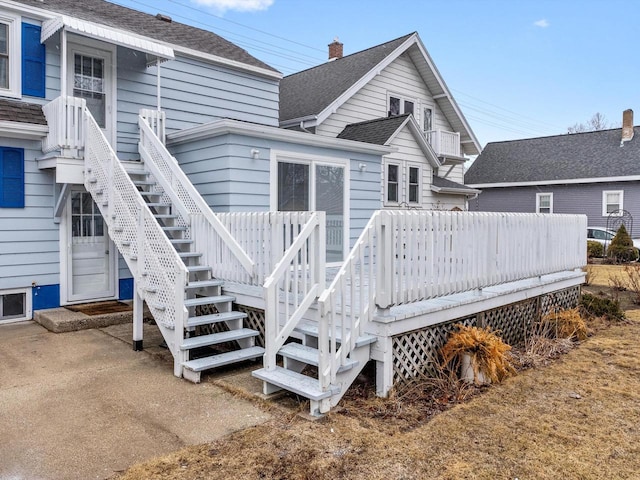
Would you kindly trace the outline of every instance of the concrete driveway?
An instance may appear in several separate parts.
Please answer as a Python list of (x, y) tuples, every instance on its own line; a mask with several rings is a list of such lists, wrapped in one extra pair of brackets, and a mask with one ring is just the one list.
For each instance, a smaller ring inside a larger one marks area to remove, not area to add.
[(138, 462), (176, 450), (187, 445), (212, 441), (230, 433), (268, 420), (269, 415), (248, 402), (236, 398), (210, 383), (195, 385), (174, 377), (170, 364), (148, 352), (134, 352), (129, 345), (109, 334), (109, 330), (93, 329), (55, 335), (34, 322), (0, 325), (0, 480), (104, 479)]

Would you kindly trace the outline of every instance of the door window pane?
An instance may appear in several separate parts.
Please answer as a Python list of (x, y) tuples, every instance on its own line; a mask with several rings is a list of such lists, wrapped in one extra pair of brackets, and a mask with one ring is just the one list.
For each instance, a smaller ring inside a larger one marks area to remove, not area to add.
[(344, 233), (344, 168), (335, 166), (317, 165), (315, 170), (316, 176), (316, 202), (315, 211), (326, 211), (326, 261), (329, 262), (343, 261)]
[(105, 129), (106, 121), (106, 95), (104, 89), (104, 60), (99, 58), (76, 54), (74, 58), (74, 96), (85, 99), (89, 110), (100, 127)]
[(292, 163), (278, 162), (278, 211), (309, 211), (309, 191), (310, 187), (309, 182), (309, 165)]
[(423, 127), (425, 132), (431, 131), (432, 129), (432, 109), (428, 108), (425, 108), (424, 110)]

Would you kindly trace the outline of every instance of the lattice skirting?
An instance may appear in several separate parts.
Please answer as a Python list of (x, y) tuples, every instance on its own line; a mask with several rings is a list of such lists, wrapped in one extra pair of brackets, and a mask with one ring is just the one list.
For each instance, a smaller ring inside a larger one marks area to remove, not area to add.
[(392, 338), (393, 360), (393, 384), (400, 384), (419, 377), (434, 375), (440, 362), (439, 351), (446, 342), (449, 333), (454, 329), (454, 325), (460, 323), (469, 326), (488, 326), (500, 332), (500, 336), (510, 345), (519, 345), (524, 341), (526, 333), (534, 322), (538, 320), (552, 309), (563, 309), (572, 308), (578, 305), (580, 296), (580, 286), (566, 289), (480, 313), (474, 316), (460, 319), (401, 334)]

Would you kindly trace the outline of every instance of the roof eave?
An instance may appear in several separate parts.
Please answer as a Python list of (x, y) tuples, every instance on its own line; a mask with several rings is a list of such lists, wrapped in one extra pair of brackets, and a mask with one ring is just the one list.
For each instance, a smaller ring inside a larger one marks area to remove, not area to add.
[(28, 123), (12, 121), (0, 121), (0, 136), (3, 137), (17, 138), (31, 140), (39, 140), (47, 135), (49, 130), (48, 125)]
[(339, 139), (332, 137), (328, 137), (263, 125), (254, 124), (228, 119), (222, 119), (172, 133), (167, 135), (167, 144), (173, 145), (226, 134), (241, 134), (265, 139), (286, 141), (325, 148), (346, 150), (354, 152), (378, 155), (386, 155), (398, 150), (394, 147), (384, 146), (349, 140)]
[(470, 188), (460, 189), (448, 187), (439, 187), (431, 184), (431, 191), (442, 194), (449, 194), (470, 196), (475, 195), (482, 193), (482, 191), (478, 189)]

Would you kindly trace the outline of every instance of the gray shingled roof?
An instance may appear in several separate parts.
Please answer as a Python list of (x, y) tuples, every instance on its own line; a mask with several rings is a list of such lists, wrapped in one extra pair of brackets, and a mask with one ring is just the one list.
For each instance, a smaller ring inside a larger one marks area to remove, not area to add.
[(389, 55), (414, 33), (396, 39), (382, 44), (288, 76), (283, 78), (280, 83), (280, 121), (316, 115), (322, 111), (342, 94), (363, 77), (376, 65)]
[(475, 161), (465, 175), (466, 185), (500, 183), (527, 182), (538, 182), (590, 178), (640, 175), (640, 127), (634, 127), (634, 138), (620, 147), (621, 135), (621, 128), (608, 130), (511, 141), (489, 143)]
[(475, 189), (472, 188), (466, 185), (460, 184), (444, 178), (434, 175), (433, 177), (432, 184), (437, 187), (443, 188), (454, 189), (462, 191), (467, 191), (470, 193), (475, 193)]
[(363, 142), (381, 145), (385, 145), (389, 139), (401, 126), (409, 116), (408, 114), (389, 117), (385, 117), (348, 125), (345, 128), (337, 137), (338, 138)]
[(34, 7), (43, 9), (131, 32), (161, 41), (239, 62), (244, 64), (277, 72), (274, 68), (257, 59), (240, 47), (211, 32), (176, 22), (169, 23), (158, 19), (154, 16), (135, 10), (101, 0), (16, 0), (17, 2)]
[(15, 101), (0, 99), (0, 121), (9, 121), (43, 125), (47, 125), (46, 119), (43, 113), (41, 105)]

